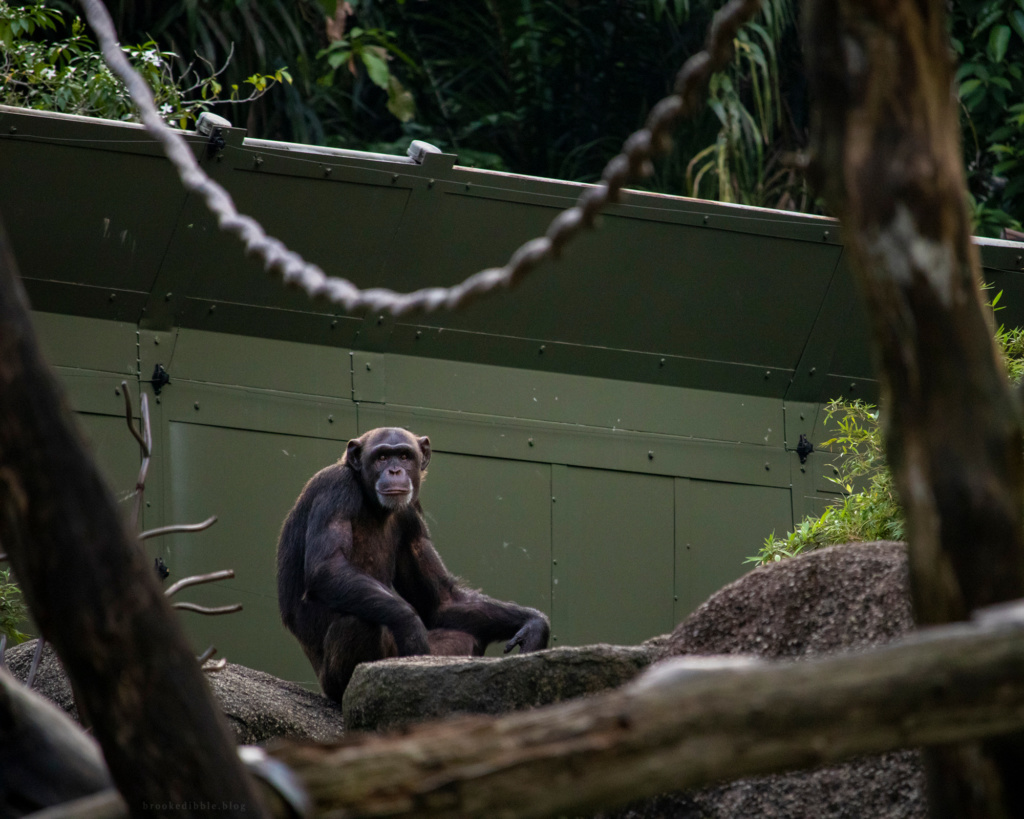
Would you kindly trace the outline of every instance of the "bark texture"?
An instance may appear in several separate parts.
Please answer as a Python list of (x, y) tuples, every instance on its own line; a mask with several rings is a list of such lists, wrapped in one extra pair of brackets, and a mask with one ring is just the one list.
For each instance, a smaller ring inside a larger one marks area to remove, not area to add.
[(7, 238), (0, 226), (0, 537), (41, 633), (54, 646), (71, 679), (78, 704), (103, 751), (111, 776), (136, 817), (205, 815), (202, 805), (217, 804), (219, 815), (262, 815), (263, 809), (237, 757), (231, 737), (184, 636), (141, 549), (125, 534), (112, 498), (82, 444), (53, 377), (41, 358)]
[[(804, 6), (805, 48), (812, 94), (812, 170), (843, 227), (853, 264), (869, 306), (888, 422), (887, 450), (908, 519), (912, 596), (918, 623), (931, 624), (963, 619), (972, 609), (1024, 596), (1024, 463), (1019, 415), (993, 341), (992, 322), (979, 291), (979, 258), (970, 238), (945, 0), (807, 0)], [(937, 816), (1024, 816), (1024, 740), (1016, 737), (996, 744), (932, 754), (933, 810)]]

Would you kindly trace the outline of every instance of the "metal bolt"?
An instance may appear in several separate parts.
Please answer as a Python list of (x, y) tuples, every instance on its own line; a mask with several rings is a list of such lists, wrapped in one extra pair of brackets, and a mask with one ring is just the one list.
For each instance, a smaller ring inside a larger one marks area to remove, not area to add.
[(659, 367), (663, 367), (666, 363), (666, 359), (662, 357), (659, 361)]
[(154, 345), (158, 346), (160, 344), (160, 340), (159, 337), (155, 337), (154, 340)]
[(108, 301), (113, 303), (116, 299), (116, 294), (112, 292), (109, 296)]
[(338, 324), (338, 319), (333, 319), (330, 326), (332, 330), (333, 329), (336, 328)]
[(531, 447), (535, 446), (534, 445), (534, 440), (532, 437), (528, 439), (528, 445)]
[(9, 131), (10, 134), (16, 134), (18, 130), (16, 126), (10, 126)]
[(557, 565), (557, 560), (552, 560), (552, 564), (555, 565)]
[(675, 596), (673, 597), (674, 601), (678, 602), (679, 598), (678, 596)]
[(705, 225), (709, 223), (709, 216), (704, 216), (703, 218), (703, 222)]
[(556, 502), (556, 498), (554, 497), (551, 498), (552, 503), (554, 503)]
[(770, 371), (766, 371), (764, 377), (765, 379), (769, 379), (771, 375), (771, 373)]
[(208, 311), (211, 315), (212, 314), (214, 313), (216, 309), (216, 305), (210, 305)]
[(325, 166), (323, 170), (324, 174), (325, 177), (330, 176), (332, 172), (332, 168), (328, 166)]
[(396, 183), (399, 179), (399, 175), (397, 174), (393, 174), (391, 180), (392, 184)]
[(466, 183), (465, 186), (465, 190), (468, 191), (471, 189), (471, 185), (470, 183)]
[(255, 156), (253, 161), (254, 167), (258, 169), (264, 162), (263, 158), (259, 156)]
[(814, 376), (816, 372), (816, 368), (814, 367), (812, 367), (809, 372), (809, 376)]
[(366, 364), (366, 369), (367, 371), (371, 371), (371, 365), (368, 361)]
[(421, 330), (417, 330), (415, 334), (415, 339), (419, 340), (422, 336), (422, 332)]
[(830, 232), (828, 231), (824, 231), (823, 234), (823, 240), (828, 240), (830, 237)]
[(545, 353), (546, 345), (541, 345), (539, 348), (538, 353), (543, 355), (544, 351)]
[(200, 409), (200, 405), (199, 402), (195, 402), (194, 405), (194, 409), (198, 411)]
[(430, 179), (429, 181), (428, 179), (428, 188), (432, 188), (435, 184), (435, 180), (434, 179)]
[(765, 463), (764, 467), (765, 469), (765, 471), (770, 471), (770, 465), (769, 463)]
[(799, 417), (801, 421), (805, 420), (805, 416), (804, 413), (800, 413)]
[(120, 389), (115, 387), (114, 392), (116, 397), (121, 395)]
[(385, 317), (381, 314), (378, 318), (377, 322), (378, 326), (382, 325), (384, 323)]
[(648, 451), (647, 456), (649, 460), (653, 460), (654, 458), (654, 453), (651, 449), (651, 451)]
[(165, 295), (165, 301), (169, 301), (173, 298), (173, 293), (168, 291)]
[(334, 421), (333, 415), (329, 415), (328, 417), (328, 421), (329, 423), (333, 423)]
[(855, 383), (851, 383), (849, 388), (851, 391), (855, 390), (856, 386), (856, 384)]

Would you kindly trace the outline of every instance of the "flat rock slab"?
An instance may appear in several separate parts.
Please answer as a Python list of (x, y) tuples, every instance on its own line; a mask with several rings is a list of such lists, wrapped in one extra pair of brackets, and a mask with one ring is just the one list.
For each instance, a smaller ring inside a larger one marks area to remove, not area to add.
[[(341, 710), (337, 704), (296, 684), (244, 666), (228, 663), (224, 669), (205, 674), (239, 744), (255, 744), (281, 737), (327, 742), (340, 738), (345, 730)], [(76, 721), (80, 720), (68, 679), (52, 646), (46, 645), (33, 687), (39, 693), (59, 706)], [(7, 650), (6, 661), (12, 674), (23, 682), (27, 676), (37, 641), (33, 640)]]
[(456, 714), (501, 714), (584, 696), (619, 686), (632, 679), (652, 662), (660, 651), (658, 645), (622, 646), (599, 644), (577, 648), (563, 647), (499, 658), (415, 657), (380, 661), (358, 666), (344, 696), (343, 707), (345, 723), (350, 730), (385, 730)]

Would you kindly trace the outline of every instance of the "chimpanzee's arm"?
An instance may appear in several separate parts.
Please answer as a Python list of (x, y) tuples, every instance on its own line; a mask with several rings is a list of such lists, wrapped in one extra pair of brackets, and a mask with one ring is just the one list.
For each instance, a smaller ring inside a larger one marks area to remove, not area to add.
[(524, 652), (547, 648), (550, 631), (548, 618), (538, 610), (513, 603), (496, 600), (480, 592), (463, 588), (448, 571), (428, 538), (424, 537), (413, 544), (412, 553), (416, 570), (415, 575), (418, 586), (411, 584), (408, 593), (402, 588), (403, 595), (413, 603), (429, 629), (453, 629), (471, 634), (483, 645), (502, 640), (507, 641), (505, 652), (511, 651), (518, 644)]
[(350, 563), (347, 557), (352, 545), (352, 521), (336, 514), (333, 504), (318, 501), (312, 507), (306, 532), (305, 571), (306, 598), (320, 603), (341, 614), (352, 615), (371, 623), (387, 626), (393, 633), (400, 656), (423, 655), (430, 653), (424, 624), (412, 606), (383, 584)]

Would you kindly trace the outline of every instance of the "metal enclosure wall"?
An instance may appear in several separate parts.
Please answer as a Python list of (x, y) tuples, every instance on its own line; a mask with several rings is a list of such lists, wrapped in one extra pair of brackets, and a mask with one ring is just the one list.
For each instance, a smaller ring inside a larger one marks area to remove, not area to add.
[[(146, 528), (219, 516), (209, 532), (148, 542), (176, 577), (230, 567), (238, 577), (182, 595), (204, 604), (244, 603), (244, 613), (220, 619), (184, 614), (198, 652), (213, 642), (223, 657), (312, 685), (308, 663), (278, 622), (273, 557), (280, 523), (308, 477), (342, 455), (347, 439), (377, 425), (400, 425), (430, 436), (436, 453), (422, 495), (432, 533), (448, 566), (478, 588), (549, 612), (556, 644), (640, 641), (669, 630), (717, 588), (742, 574), (765, 536), (818, 509), (829, 491), (827, 454), (816, 453), (803, 465), (794, 451), (800, 434), (823, 441), (821, 403), (834, 396), (875, 397), (863, 315), (844, 265), (839, 227), (829, 220), (635, 192), (611, 210), (599, 230), (571, 247), (560, 264), (543, 266), (515, 291), (483, 300), (463, 312), (405, 319), (344, 316), (270, 280), (181, 188), (153, 144), (137, 126), (0, 108), (0, 205), (34, 308), (39, 332), (117, 496), (127, 505), (138, 465), (138, 450), (125, 427), (120, 382), (150, 395), (156, 441), (144, 511)], [(369, 285), (404, 289), (455, 282), (476, 269), (497, 265), (576, 197), (581, 186), (459, 168), (451, 156), (429, 155), (423, 165), (371, 159), (351, 153), (249, 140), (232, 128), (223, 153), (208, 154), (204, 139), (190, 135), (197, 157), (269, 231), (332, 273)], [(1007, 322), (1024, 312), (1020, 244), (990, 243), (981, 248), (988, 278), (1006, 292)], [(168, 368), (172, 381), (157, 398), (148, 381), (157, 362)]]

